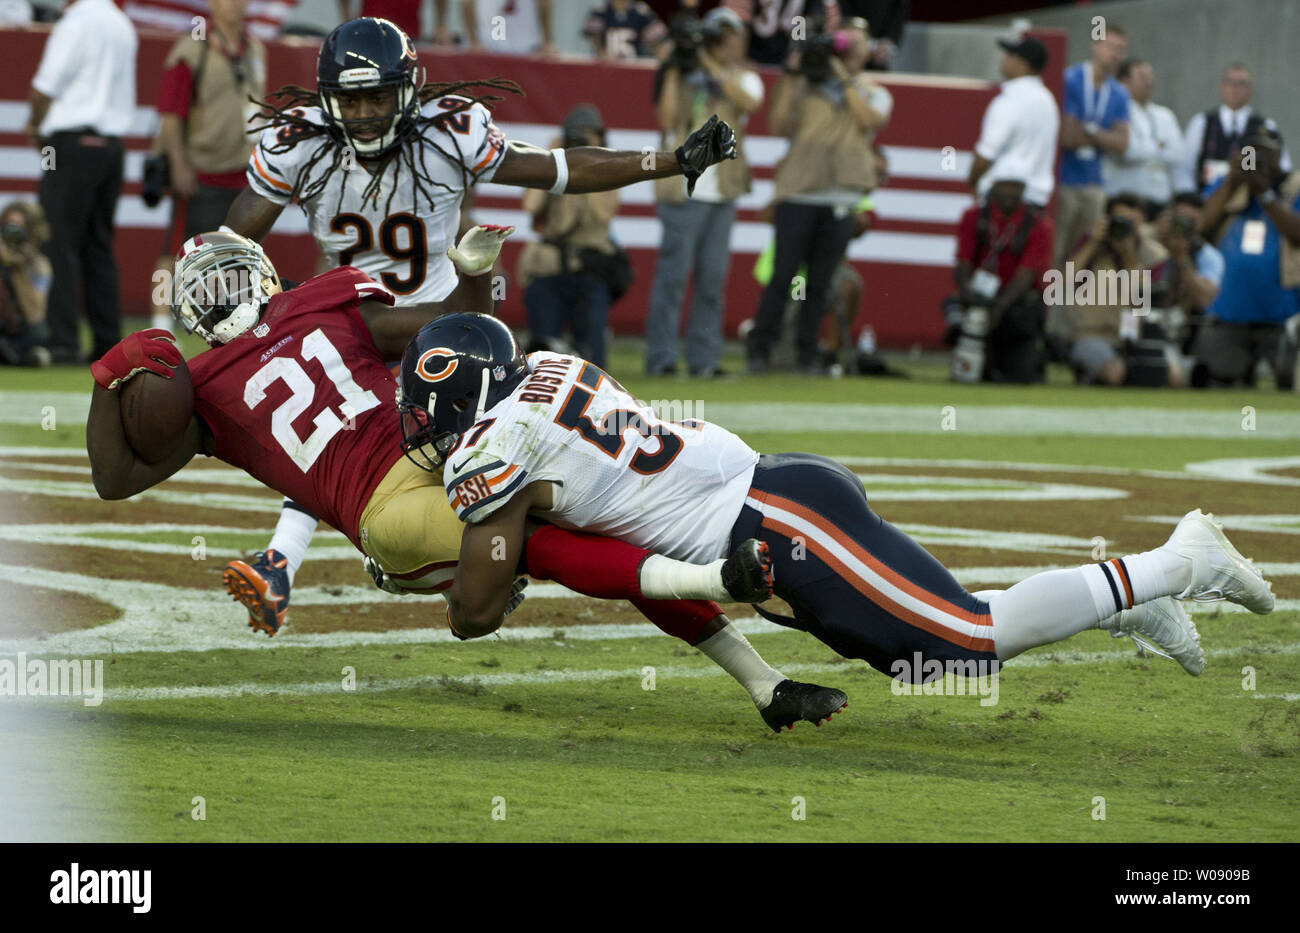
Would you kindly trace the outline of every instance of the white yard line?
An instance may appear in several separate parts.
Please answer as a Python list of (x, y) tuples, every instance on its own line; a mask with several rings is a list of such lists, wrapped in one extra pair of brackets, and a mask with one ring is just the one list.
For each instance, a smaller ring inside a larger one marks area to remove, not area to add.
[[(428, 628), (295, 634), (291, 626), (272, 639), (246, 629), (244, 612), (216, 587), (200, 590), (133, 581), (107, 580), (74, 573), (0, 564), (0, 576), (23, 583), (78, 593), (102, 600), (121, 609), (123, 617), (99, 627), (30, 638), (0, 640), (0, 655), (11, 655), (21, 651), (52, 655), (88, 656), (117, 653), (231, 650), (268, 650), (297, 647), (326, 648), (385, 645), (454, 643), (443, 622), (440, 597), (392, 596), (372, 587), (305, 588), (294, 593), (292, 605), (337, 605), (342, 616), (357, 603), (382, 603), (401, 599), (425, 601), (432, 624)], [(651, 624), (578, 625), (562, 628), (565, 640), (609, 640), (650, 637), (660, 634)], [(524, 641), (553, 639), (557, 630), (554, 626), (504, 628), (502, 639)], [(761, 634), (784, 630), (755, 616), (734, 620), (742, 633)], [(576, 597), (574, 593), (554, 584), (534, 584), (529, 587), (529, 598)], [(1187, 603), (1192, 613), (1246, 612), (1229, 603)], [(1001, 568), (972, 568), (979, 573), (971, 581), (998, 583)], [(1278, 611), (1300, 609), (1300, 599), (1278, 600)]]

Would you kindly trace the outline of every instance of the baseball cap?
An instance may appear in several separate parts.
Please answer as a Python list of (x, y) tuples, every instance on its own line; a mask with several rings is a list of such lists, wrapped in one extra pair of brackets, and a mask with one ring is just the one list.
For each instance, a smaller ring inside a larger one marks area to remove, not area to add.
[(1037, 39), (1023, 35), (1017, 39), (999, 39), (997, 44), (1005, 51), (1023, 59), (1038, 73), (1043, 69), (1048, 59), (1048, 54), (1044, 45)]
[(703, 23), (706, 28), (717, 30), (723, 27), (729, 28), (737, 32), (743, 32), (745, 27), (744, 20), (733, 10), (727, 7), (717, 7), (706, 14), (703, 19)]

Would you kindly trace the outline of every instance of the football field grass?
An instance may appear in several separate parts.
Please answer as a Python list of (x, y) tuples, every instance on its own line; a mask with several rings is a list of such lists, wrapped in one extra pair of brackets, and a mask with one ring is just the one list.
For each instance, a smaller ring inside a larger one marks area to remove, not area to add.
[(1187, 509), (1214, 511), (1234, 543), (1272, 579), (1279, 609), (1263, 618), (1218, 603), (1192, 606), (1209, 662), (1200, 678), (1096, 631), (1015, 659), (993, 683), (950, 682), (962, 695), (901, 695), (891, 680), (807, 637), (763, 622), (745, 605), (727, 608), (767, 660), (793, 677), (841, 687), (851, 703), (831, 724), (771, 734), (740, 687), (694, 649), (660, 634), (625, 604), (593, 601), (539, 582), (499, 637), (457, 643), (445, 630), (441, 600), (391, 597), (372, 588), (347, 540), (322, 528), (296, 581), (288, 627), (273, 640), (253, 633), (219, 585), (225, 560), (266, 546), (280, 497), (218, 463), (197, 460), (166, 484), (125, 503), (95, 497), (83, 448), (90, 376), (74, 370), (0, 371), (0, 665), (18, 659), (102, 661), (102, 698), (0, 696), (0, 835), (81, 840), (843, 840), (1293, 841), (1300, 838), (1300, 397), (1270, 390), (1194, 392), (1084, 390), (1058, 382), (1037, 389), (950, 386), (933, 365), (901, 363), (915, 378), (819, 380), (781, 376), (713, 382), (641, 378), (634, 349), (620, 348), (610, 367), (637, 396), (730, 426), (761, 452), (807, 450), (840, 458), (861, 476), (874, 509), (922, 542), (971, 589), (1004, 588), (1032, 572), (1158, 546)]

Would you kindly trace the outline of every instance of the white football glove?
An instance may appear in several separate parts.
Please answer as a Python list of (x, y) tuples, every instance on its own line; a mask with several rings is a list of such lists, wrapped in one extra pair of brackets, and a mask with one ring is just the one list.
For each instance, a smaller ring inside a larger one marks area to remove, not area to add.
[(454, 263), (459, 273), (470, 276), (476, 276), (491, 270), (499, 254), (505, 239), (514, 232), (515, 226), (490, 225), (477, 225), (468, 230), (457, 245), (447, 249), (447, 255)]
[(386, 574), (374, 559), (367, 555), (363, 559), (363, 568), (371, 577), (375, 585), (383, 591), (396, 595), (408, 595), (411, 591), (400, 586), (388, 578)]

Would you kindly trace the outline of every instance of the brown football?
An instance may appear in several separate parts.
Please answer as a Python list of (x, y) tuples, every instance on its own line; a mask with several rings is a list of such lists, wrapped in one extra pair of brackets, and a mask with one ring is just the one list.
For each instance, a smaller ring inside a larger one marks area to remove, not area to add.
[(193, 414), (194, 400), (193, 384), (186, 364), (182, 361), (169, 379), (147, 371), (136, 375), (121, 387), (120, 410), (125, 437), (134, 451), (147, 463), (155, 463), (165, 458), (188, 425)]

